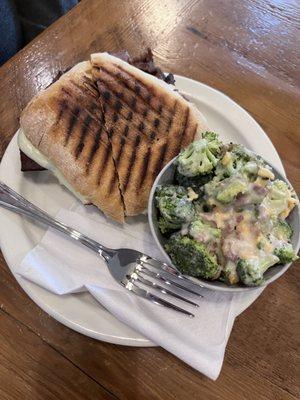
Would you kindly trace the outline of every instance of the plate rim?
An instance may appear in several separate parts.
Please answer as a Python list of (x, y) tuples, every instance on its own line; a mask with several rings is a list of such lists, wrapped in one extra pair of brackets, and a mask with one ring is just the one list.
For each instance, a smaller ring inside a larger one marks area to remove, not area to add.
[[(285, 176), (286, 176), (285, 168), (279, 155), (271, 139), (252, 115), (244, 108), (234, 100), (228, 95), (217, 89), (199, 81), (194, 80), (188, 77), (183, 76), (179, 75), (174, 75), (175, 79), (179, 78), (181, 82), (185, 82), (188, 84), (193, 85), (195, 82), (200, 85), (207, 90), (214, 93), (220, 97), (225, 101), (232, 107), (236, 108), (240, 112), (242, 117), (247, 118), (250, 123), (258, 130), (259, 130), (261, 135), (272, 149), (273, 155), (276, 159), (275, 163), (266, 159), (271, 164), (275, 165), (276, 168)], [(193, 97), (197, 97), (197, 95), (192, 95)]]
[[(93, 331), (87, 327), (83, 327), (77, 323), (65, 317), (58, 311), (51, 307), (51, 305), (39, 299), (39, 298), (22, 277), (18, 276), (12, 269), (6, 247), (3, 233), (0, 227), (0, 245), (2, 253), (11, 273), (25, 292), (32, 300), (36, 304), (43, 310), (56, 320), (69, 328), (89, 337), (109, 343), (137, 347), (154, 347), (156, 345), (146, 338), (130, 338), (119, 335), (114, 336)], [(285, 174), (282, 162), (272, 142), (259, 124), (245, 109), (224, 93), (204, 83), (179, 75), (174, 76), (180, 91), (180, 86), (194, 86), (196, 90), (204, 89), (212, 93), (216, 96), (220, 97), (239, 112), (248, 123), (251, 123), (268, 144), (273, 155), (277, 160), (278, 164), (277, 168), (281, 170)], [(12, 138), (2, 158), (0, 165), (0, 175), (2, 171), (1, 166), (3, 165), (3, 161), (7, 156), (9, 149), (13, 144), (13, 140), (16, 140), (17, 131)], [(240, 313), (242, 312), (251, 305), (255, 299), (252, 299), (250, 303), (245, 307), (241, 307)], [(191, 94), (187, 92), (189, 94), (193, 97), (198, 97), (202, 102), (203, 100), (200, 95)]]

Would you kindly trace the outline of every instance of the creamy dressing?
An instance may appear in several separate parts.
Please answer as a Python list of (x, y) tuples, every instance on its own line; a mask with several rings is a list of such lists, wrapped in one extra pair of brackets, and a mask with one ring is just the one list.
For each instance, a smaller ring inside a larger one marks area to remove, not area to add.
[[(195, 207), (192, 219), (182, 218), (181, 231), (174, 233), (174, 226), (170, 226), (169, 238), (166, 247), (170, 256), (182, 271), (196, 277), (208, 279), (219, 279), (230, 284), (241, 282), (248, 286), (257, 286), (263, 282), (263, 274), (271, 265), (288, 263), (298, 258), (291, 245), (292, 228), (285, 219), (297, 202), (294, 191), (282, 180), (276, 179), (271, 167), (264, 164), (260, 157), (256, 157), (241, 146), (232, 144), (222, 148), (214, 133), (203, 135), (210, 140), (196, 142), (181, 153), (176, 163), (177, 169), (174, 181), (174, 186), (170, 185), (168, 196), (174, 196), (186, 189), (185, 201), (182, 207), (187, 208), (187, 204)], [(181, 205), (179, 200), (173, 205), (160, 189), (160, 202), (165, 205), (163, 209), (158, 206), (162, 220), (169, 218), (168, 223), (172, 224), (172, 218), (178, 218)], [(217, 160), (211, 149), (219, 149)], [(218, 266), (220, 275), (213, 274)], [(170, 214), (174, 209), (174, 217)]]
[(73, 189), (64, 176), (59, 170), (53, 163), (35, 147), (32, 144), (27, 138), (24, 133), (20, 128), (18, 136), (18, 144), (21, 151), (38, 164), (44, 168), (51, 171), (58, 180), (60, 184), (66, 187), (70, 191), (83, 203), (85, 204), (89, 203), (88, 199)]
[[(254, 209), (244, 210), (239, 212), (234, 209), (234, 207), (215, 207), (214, 212), (204, 213), (200, 213), (199, 216), (204, 222), (212, 224), (223, 231), (222, 249), (225, 259), (235, 262), (240, 258), (260, 258), (266, 253), (271, 253), (275, 246), (267, 242), (265, 243), (263, 248), (259, 248), (258, 244), (263, 236), (262, 229), (265, 224), (255, 218)], [(198, 238), (199, 241), (203, 241), (203, 238)]]

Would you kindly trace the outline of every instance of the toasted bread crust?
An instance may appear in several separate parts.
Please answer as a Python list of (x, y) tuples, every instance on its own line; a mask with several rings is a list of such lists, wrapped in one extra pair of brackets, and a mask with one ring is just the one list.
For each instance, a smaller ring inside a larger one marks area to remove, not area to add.
[(146, 209), (150, 190), (157, 175), (166, 163), (178, 154), (181, 149), (193, 141), (205, 128), (205, 124), (197, 109), (164, 82), (107, 53), (99, 53), (91, 55), (91, 62), (87, 61), (79, 63), (48, 88), (37, 95), (27, 106), (21, 116), (20, 124), (27, 138), (62, 173), (69, 184), (89, 202), (96, 205), (106, 214), (116, 220), (122, 222), (125, 215), (138, 215)]
[(151, 188), (156, 177), (165, 164), (178, 154), (181, 149), (191, 143), (199, 132), (203, 130), (202, 121), (196, 109), (167, 84), (106, 53), (99, 53), (91, 56), (93, 78), (97, 83), (104, 116), (105, 125), (112, 148), (112, 152), (124, 201), (126, 215), (136, 215), (145, 210)]
[(64, 75), (56, 82), (33, 99), (24, 110), (21, 116), (20, 125), (29, 141), (47, 157), (49, 161), (57, 167), (74, 190), (79, 193), (109, 216), (120, 222), (124, 222), (124, 209), (118, 185), (118, 181), (113, 159), (110, 143), (103, 125), (103, 113), (97, 100), (98, 94), (90, 75), (91, 66), (89, 62), (84, 62), (77, 65)]

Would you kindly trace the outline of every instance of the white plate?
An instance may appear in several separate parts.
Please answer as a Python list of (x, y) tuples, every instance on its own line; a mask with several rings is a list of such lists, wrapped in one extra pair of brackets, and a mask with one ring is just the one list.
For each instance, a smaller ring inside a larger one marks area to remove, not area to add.
[[(17, 267), (27, 252), (33, 248), (41, 238), (46, 229), (31, 223), (27, 220), (1, 208), (0, 213), (0, 240), (2, 252), (11, 271), (21, 286), (34, 302), (58, 321), (75, 330), (88, 336), (107, 342), (132, 346), (155, 346), (150, 341), (119, 321), (101, 306), (88, 294), (81, 294), (62, 296), (55, 295), (42, 288), (19, 277), (15, 273)], [(207, 119), (210, 128), (220, 133), (222, 139), (244, 144), (250, 149), (260, 154), (284, 174), (284, 170), (279, 157), (271, 142), (262, 129), (247, 112), (226, 96), (218, 91), (198, 82), (176, 75), (177, 88), (181, 91), (189, 95), (192, 101), (196, 104)], [(16, 135), (9, 145), (2, 160), (0, 167), (0, 179), (25, 197), (54, 216), (61, 207), (70, 207), (77, 201), (70, 193), (58, 184), (55, 178), (46, 171), (23, 174), (20, 170), (19, 156)], [(248, 307), (255, 299), (257, 295), (245, 297), (244, 305), (235, 311), (238, 314)]]

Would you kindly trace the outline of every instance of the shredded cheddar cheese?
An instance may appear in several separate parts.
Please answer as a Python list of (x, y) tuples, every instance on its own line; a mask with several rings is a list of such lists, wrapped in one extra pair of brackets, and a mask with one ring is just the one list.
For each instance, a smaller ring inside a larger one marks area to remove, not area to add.
[(221, 161), (221, 163), (225, 166), (230, 162), (231, 158), (231, 154), (228, 152), (227, 151)]
[(268, 168), (262, 167), (258, 169), (258, 175), (263, 178), (265, 178), (273, 180), (275, 179), (275, 176)]

